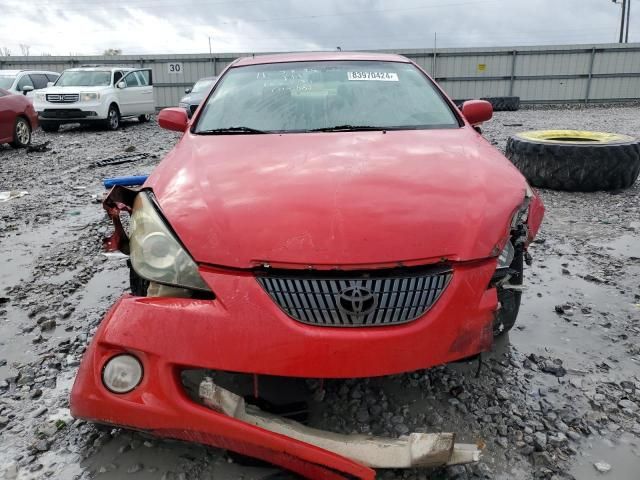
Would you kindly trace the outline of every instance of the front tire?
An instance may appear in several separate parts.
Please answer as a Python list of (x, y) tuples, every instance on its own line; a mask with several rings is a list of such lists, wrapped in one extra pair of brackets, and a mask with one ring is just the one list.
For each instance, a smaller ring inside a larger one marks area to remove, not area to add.
[(107, 116), (106, 125), (107, 129), (114, 131), (118, 129), (120, 125), (120, 113), (118, 108), (115, 104), (111, 104), (109, 108)]
[(27, 120), (23, 117), (17, 117), (14, 127), (14, 140), (9, 144), (15, 148), (23, 148), (29, 145), (31, 141), (32, 131), (31, 126)]
[(138, 116), (138, 121), (141, 123), (146, 123), (150, 121), (151, 116), (149, 114), (146, 114)]
[[(515, 324), (519, 311), (521, 300), (522, 292), (518, 290), (508, 289), (498, 286), (498, 300), (501, 306), (496, 315), (493, 324), (493, 331), (494, 337), (500, 336), (511, 330)], [(509, 280), (509, 284), (517, 287), (523, 285), (523, 271), (524, 263), (523, 252), (520, 250), (516, 255), (510, 267), (511, 277)]]

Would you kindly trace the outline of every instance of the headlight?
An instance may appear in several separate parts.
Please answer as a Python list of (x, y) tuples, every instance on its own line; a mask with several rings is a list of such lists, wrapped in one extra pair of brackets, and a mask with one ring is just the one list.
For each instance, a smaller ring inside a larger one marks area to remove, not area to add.
[(181, 102), (178, 105), (180, 108), (189, 109), (189, 104)]
[(196, 264), (167, 226), (157, 211), (148, 195), (141, 192), (134, 201), (131, 218), (130, 255), (131, 264), (136, 273), (145, 279), (163, 284), (199, 290), (211, 291), (200, 275)]
[(100, 98), (100, 94), (96, 92), (83, 92), (81, 93), (80, 94), (80, 98), (81, 102), (86, 102), (98, 100)]
[(43, 93), (37, 93), (34, 95), (34, 99), (38, 101), (45, 101), (45, 94)]
[(498, 258), (498, 269), (503, 268), (508, 268), (511, 264), (514, 258), (515, 254), (515, 250), (511, 240), (509, 240), (500, 254)]

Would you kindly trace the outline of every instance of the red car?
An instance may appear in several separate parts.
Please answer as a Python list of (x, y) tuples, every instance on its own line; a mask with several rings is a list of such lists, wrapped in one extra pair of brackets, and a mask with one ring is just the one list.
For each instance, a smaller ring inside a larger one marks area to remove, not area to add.
[(0, 144), (8, 143), (17, 148), (24, 147), (30, 144), (32, 131), (38, 126), (38, 119), (32, 103), (28, 97), (21, 95), (14, 95), (4, 89), (0, 89)]
[[(516, 168), (480, 135), (478, 125), (492, 117), (490, 103), (470, 100), (459, 110), (420, 67), (405, 57), (385, 54), (307, 53), (241, 58), (229, 66), (190, 120), (183, 109), (167, 108), (159, 114), (159, 125), (185, 134), (139, 190), (115, 188), (104, 203), (117, 227), (107, 246), (130, 254), (132, 293), (122, 297), (106, 315), (84, 357), (72, 391), (71, 408), (76, 417), (222, 447), (276, 463), (310, 478), (373, 478), (372, 465), (268, 429), (234, 415), (221, 406), (216, 412), (188, 394), (181, 375), (186, 369), (253, 374), (256, 396), (259, 376), (323, 378), (371, 377), (422, 369), (474, 356), (491, 348), (494, 336), (512, 328), (518, 311), (527, 247), (540, 227), (544, 206)], [(119, 220), (120, 211), (132, 212), (130, 236), (125, 235)]]

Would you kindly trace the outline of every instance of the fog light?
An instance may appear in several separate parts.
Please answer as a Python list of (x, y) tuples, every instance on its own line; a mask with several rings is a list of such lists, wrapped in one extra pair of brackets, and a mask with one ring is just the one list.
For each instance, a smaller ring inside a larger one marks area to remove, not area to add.
[(126, 393), (132, 391), (139, 384), (142, 379), (143, 373), (143, 369), (141, 363), (136, 357), (126, 354), (120, 354), (110, 359), (105, 365), (103, 369), (102, 378), (104, 384), (107, 389), (114, 393)]

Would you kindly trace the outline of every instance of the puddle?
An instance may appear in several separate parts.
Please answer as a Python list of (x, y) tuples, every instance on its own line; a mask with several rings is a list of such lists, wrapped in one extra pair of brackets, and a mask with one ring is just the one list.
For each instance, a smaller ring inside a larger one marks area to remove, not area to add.
[(105, 311), (115, 299), (127, 290), (129, 285), (128, 270), (125, 262), (119, 262), (113, 261), (102, 270), (95, 274), (84, 287), (75, 294), (71, 300), (74, 303), (76, 312), (81, 312), (98, 309)]
[[(141, 480), (157, 480), (161, 478), (178, 478), (178, 472), (187, 472), (186, 478), (212, 479), (217, 478), (241, 478), (245, 480), (258, 480), (273, 472), (273, 469), (258, 467), (247, 467), (228, 462), (222, 451), (198, 445), (175, 441), (144, 437), (132, 432), (125, 432), (109, 442), (80, 466), (84, 470), (90, 472), (93, 478), (100, 480), (119, 480), (135, 473), (135, 478)], [(208, 458), (207, 465), (204, 469), (199, 459)], [(197, 469), (197, 475), (193, 475), (193, 469)], [(169, 472), (174, 472), (172, 477)]]
[[(637, 369), (638, 365), (629, 357), (624, 348), (624, 342), (610, 342), (607, 338), (616, 335), (616, 318), (636, 313), (630, 296), (621, 294), (615, 287), (586, 281), (578, 276), (587, 273), (579, 271), (577, 265), (581, 259), (555, 256), (550, 256), (536, 264), (525, 272), (528, 290), (524, 292), (521, 307), (516, 326), (511, 333), (511, 341), (521, 352), (541, 354), (550, 353), (563, 359), (567, 368), (581, 369), (603, 360), (602, 345), (607, 344), (606, 357), (615, 357), (620, 367), (626, 370)], [(557, 315), (554, 307), (568, 302), (577, 305), (563, 315)], [(567, 275), (562, 273), (563, 263), (568, 263), (571, 274)], [(581, 307), (590, 307), (590, 313), (581, 312)], [(610, 328), (602, 327), (609, 322), (613, 323)], [(606, 318), (601, 312), (607, 313)]]
[[(615, 442), (600, 438), (585, 441), (580, 449), (581, 453), (577, 458), (570, 473), (580, 480), (600, 480), (607, 478), (618, 480), (635, 480), (639, 479), (640, 457), (640, 441), (629, 434), (625, 434)], [(611, 466), (611, 470), (606, 474), (599, 473), (593, 465), (597, 462), (605, 462)]]
[(625, 234), (609, 242), (596, 244), (595, 245), (603, 247), (617, 257), (640, 260), (640, 233), (628, 233), (630, 234)]
[(27, 313), (20, 309), (8, 306), (6, 315), (0, 317), (0, 359), (6, 360), (7, 364), (0, 367), (0, 378), (4, 378), (11, 373), (16, 373), (16, 371), (12, 366), (12, 362), (24, 363), (30, 361), (35, 358), (36, 354), (35, 350), (36, 346), (32, 343), (32, 339), (35, 337), (35, 333), (23, 333), (22, 328), (30, 324)]
[(0, 244), (0, 256), (3, 260), (3, 271), (0, 277), (0, 292), (6, 288), (14, 286), (31, 278), (31, 266), (46, 248), (59, 243), (62, 237), (68, 236), (70, 231), (76, 231), (99, 219), (104, 215), (93, 204), (79, 209), (79, 215), (71, 219), (65, 214), (49, 223), (35, 226), (31, 225), (25, 229), (21, 230), (22, 234), (12, 233), (5, 237)]

